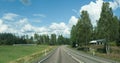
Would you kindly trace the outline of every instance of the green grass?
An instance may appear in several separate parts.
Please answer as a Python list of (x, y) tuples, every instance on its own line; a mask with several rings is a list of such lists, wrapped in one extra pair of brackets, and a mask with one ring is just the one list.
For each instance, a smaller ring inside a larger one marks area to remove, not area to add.
[(0, 63), (9, 63), (9, 62), (17, 59), (25, 56), (30, 55), (36, 52), (41, 51), (48, 47), (49, 46), (44, 45), (40, 45), (38, 46), (0, 46)]
[[(97, 56), (105, 58), (119, 62), (120, 62), (120, 47), (112, 46), (111, 45), (112, 51), (113, 52), (108, 55), (106, 53), (102, 53), (97, 51), (95, 52), (95, 56)], [(91, 55), (93, 54), (89, 51), (85, 52), (87, 51), (79, 50), (80, 51), (84, 53), (86, 53)], [(99, 48), (103, 48), (103, 46), (90, 46), (93, 48), (97, 48), (95, 49)], [(71, 46), (67, 46), (70, 48), (76, 50), (78, 50), (78, 48), (72, 48)]]

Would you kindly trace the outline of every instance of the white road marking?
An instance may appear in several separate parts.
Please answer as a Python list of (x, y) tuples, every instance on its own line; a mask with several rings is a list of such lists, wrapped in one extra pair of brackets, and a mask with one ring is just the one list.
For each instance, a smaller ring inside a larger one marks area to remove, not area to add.
[(71, 56), (73, 59), (80, 63), (84, 63), (85, 62), (81, 61), (75, 57), (73, 56)]
[[(52, 51), (50, 55), (50, 52), (49, 55), (37, 63), (41, 63), (46, 60), (51, 56), (53, 55), (53, 53)], [(54, 50), (53, 50), (54, 52), (56, 51)], [(47, 55), (47, 54), (46, 53), (46, 55)]]
[(71, 55), (70, 53), (66, 53), (73, 58), (75, 60), (80, 63), (84, 63), (84, 62)]

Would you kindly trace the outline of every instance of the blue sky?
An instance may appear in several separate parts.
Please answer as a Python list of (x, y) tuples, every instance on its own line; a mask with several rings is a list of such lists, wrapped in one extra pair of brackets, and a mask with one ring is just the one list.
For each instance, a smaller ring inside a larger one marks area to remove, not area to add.
[[(41, 20), (45, 23), (43, 24), (46, 25), (52, 22), (58, 22), (65, 21), (63, 22), (68, 23), (69, 20), (72, 15), (75, 15), (76, 17), (76, 13), (73, 12), (72, 9), (75, 9), (79, 12), (80, 7), (90, 2), (89, 0), (82, 1), (80, 0), (74, 0), (76, 1), (70, 0), (30, 0), (30, 4), (28, 6), (26, 2), (26, 4), (24, 4), (18, 0), (12, 0), (12, 1), (10, 0), (6, 1), (8, 0), (3, 1), (5, 0), (0, 0), (0, 9), (2, 12), (0, 14), (2, 15), (4, 13), (10, 13), (8, 12), (13, 13), (15, 13), (29, 18), (33, 20), (36, 19)], [(46, 16), (46, 18), (39, 17), (35, 16), (32, 15), (35, 14), (42, 14)]]
[[(66, 36), (69, 36), (71, 27), (72, 25), (76, 24), (77, 20), (80, 15), (80, 12), (83, 10), (87, 10), (91, 17), (90, 17), (92, 21), (91, 21), (93, 25), (97, 25), (95, 24), (95, 20), (99, 18), (100, 10), (100, 9), (102, 5), (103, 0), (6, 0), (0, 0), (0, 26), (1, 26), (0, 30), (1, 30), (0, 32), (8, 32), (19, 33), (19, 32), (23, 34), (29, 32), (31, 34), (35, 33), (36, 32), (42, 34), (49, 34), (53, 33), (58, 34), (62, 34)], [(105, 1), (110, 2), (110, 5), (113, 9), (115, 15), (120, 16), (120, 0), (104, 0)], [(92, 9), (91, 7), (92, 5)], [(91, 13), (92, 12), (94, 13)], [(96, 18), (93, 18), (94, 17)], [(61, 28), (62, 27), (64, 28)]]

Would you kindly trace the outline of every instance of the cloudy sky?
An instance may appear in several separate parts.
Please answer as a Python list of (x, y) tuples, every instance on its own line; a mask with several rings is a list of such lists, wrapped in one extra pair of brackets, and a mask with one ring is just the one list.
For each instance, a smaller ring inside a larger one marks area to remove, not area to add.
[(18, 34), (26, 34), (33, 35), (34, 33), (45, 34), (49, 34), (49, 35), (53, 33), (57, 34), (57, 35), (61, 34), (65, 36), (65, 37), (69, 37), (70, 33), (70, 32), (72, 25), (76, 24), (77, 21), (79, 17), (82, 10), (87, 10), (90, 16), (92, 24), (95, 26), (96, 26), (96, 20), (98, 20), (100, 16), (101, 8), (103, 2), (108, 2), (110, 3), (110, 7), (112, 7), (115, 16), (120, 16), (120, 0), (0, 0), (0, 33), (6, 32)]

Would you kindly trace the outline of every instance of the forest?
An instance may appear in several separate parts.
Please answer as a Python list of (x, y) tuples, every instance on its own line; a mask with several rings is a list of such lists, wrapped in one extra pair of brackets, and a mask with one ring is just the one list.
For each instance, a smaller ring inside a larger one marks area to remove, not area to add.
[(103, 39), (105, 40), (104, 45), (104, 49), (106, 50), (103, 50), (104, 52), (109, 53), (110, 47), (112, 45), (116, 46), (120, 46), (120, 17), (114, 15), (113, 10), (112, 12), (112, 8), (109, 7), (109, 3), (105, 2), (107, 3), (103, 3), (102, 9), (99, 20), (97, 20), (97, 26), (93, 26), (91, 23), (91, 21), (89, 17), (89, 15), (87, 11), (82, 11), (81, 15), (76, 25), (73, 26), (71, 32), (71, 36), (70, 38), (72, 42), (72, 47), (76, 47), (76, 43), (80, 48), (86, 48), (90, 45), (89, 42), (93, 40)]
[(18, 36), (14, 35), (16, 34), (8, 33), (0, 33), (0, 45), (7, 45), (20, 44), (32, 44), (45, 45), (58, 45), (67, 44), (71, 44), (69, 42), (69, 38), (66, 38), (61, 35), (57, 36), (59, 37), (57, 38), (56, 34), (51, 34), (51, 36), (45, 35), (46, 34), (40, 35), (36, 33), (35, 32), (34, 36), (29, 37), (28, 35)]

